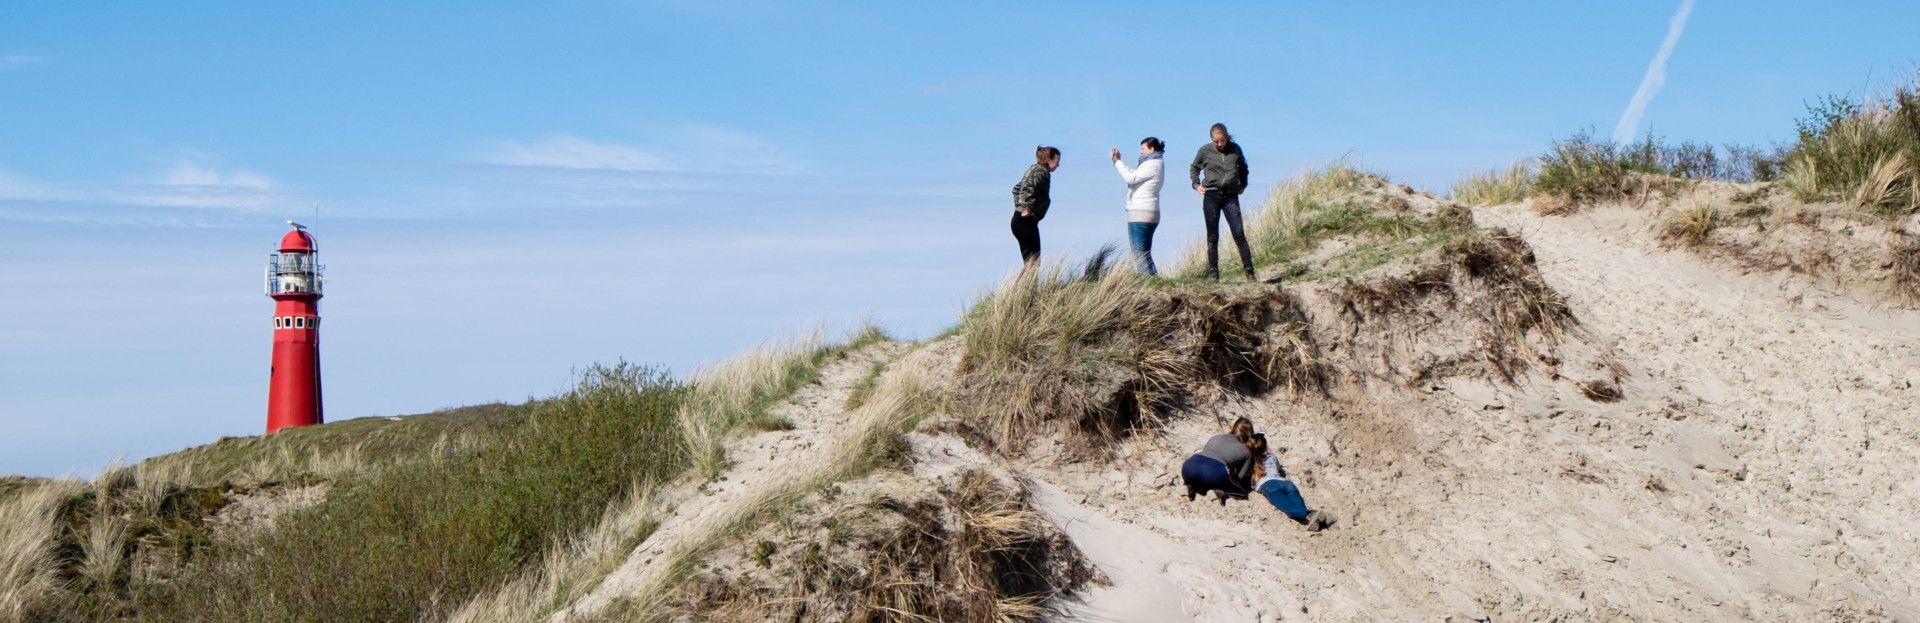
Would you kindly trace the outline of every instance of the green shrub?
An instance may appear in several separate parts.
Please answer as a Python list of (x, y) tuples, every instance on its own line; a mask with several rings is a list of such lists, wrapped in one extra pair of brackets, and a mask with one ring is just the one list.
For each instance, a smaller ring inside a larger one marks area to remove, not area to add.
[(1541, 158), (1540, 168), (1534, 184), (1534, 192), (1550, 200), (1542, 206), (1544, 213), (1560, 212), (1575, 205), (1622, 200), (1638, 190), (1632, 183), (1631, 173), (1666, 175), (1670, 171), (1660, 165), (1661, 146), (1650, 136), (1642, 143), (1629, 145), (1597, 140), (1588, 133), (1583, 132), (1566, 139), (1555, 141)]
[(1737, 182), (1768, 181), (1784, 174), (1785, 150), (1732, 145), (1720, 148), (1701, 142), (1670, 143), (1650, 134), (1637, 143), (1623, 144), (1599, 140), (1585, 132), (1554, 142), (1540, 159), (1540, 167), (1532, 188), (1537, 210), (1546, 214), (1564, 213), (1582, 205), (1626, 199), (1655, 190), (1671, 190), (1680, 187), (1671, 180), (1717, 180)]
[(459, 456), (399, 464), (371, 475), (345, 477), (320, 504), (279, 517), (273, 529), (247, 542), (217, 546), (194, 561), (174, 583), (142, 585), (141, 617), (156, 620), (266, 621), (397, 621), (441, 618), (475, 593), (499, 582), (561, 540), (590, 525), (636, 481), (663, 482), (686, 470), (690, 462), (681, 449), (675, 415), (687, 388), (656, 369), (624, 364), (589, 368), (572, 392), (531, 406), (524, 415), (489, 433), (473, 450)]
[(1783, 182), (1801, 200), (1845, 201), (1884, 217), (1897, 217), (1920, 209), (1920, 118), (1920, 94), (1911, 86), (1900, 86), (1883, 97), (1863, 103), (1831, 95), (1808, 107), (1808, 116), (1796, 121), (1797, 143), (1787, 152)]

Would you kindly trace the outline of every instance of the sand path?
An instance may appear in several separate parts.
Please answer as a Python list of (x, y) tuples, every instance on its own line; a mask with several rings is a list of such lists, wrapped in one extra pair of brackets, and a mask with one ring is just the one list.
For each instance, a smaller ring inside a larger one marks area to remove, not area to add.
[(884, 342), (859, 349), (822, 368), (819, 382), (799, 389), (790, 399), (770, 411), (794, 424), (790, 430), (763, 432), (735, 440), (726, 446), (726, 455), (731, 464), (721, 477), (679, 504), (647, 540), (634, 550), (623, 564), (585, 596), (549, 619), (555, 623), (588, 619), (618, 599), (628, 597), (670, 571), (664, 561), (708, 536), (718, 526), (738, 519), (763, 506), (793, 479), (827, 468), (834, 457), (822, 456), (856, 429), (844, 404), (856, 385), (869, 374), (875, 364), (893, 360), (914, 347), (907, 342)]

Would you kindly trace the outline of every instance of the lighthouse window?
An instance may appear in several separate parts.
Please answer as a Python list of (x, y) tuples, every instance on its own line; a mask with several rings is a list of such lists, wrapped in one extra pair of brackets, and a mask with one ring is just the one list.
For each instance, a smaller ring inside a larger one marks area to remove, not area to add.
[(306, 317), (298, 317), (295, 319), (296, 327), (294, 328), (302, 329), (306, 328)]
[(275, 329), (279, 329), (283, 327), (281, 327), (281, 318), (276, 316), (273, 320), (273, 324)]

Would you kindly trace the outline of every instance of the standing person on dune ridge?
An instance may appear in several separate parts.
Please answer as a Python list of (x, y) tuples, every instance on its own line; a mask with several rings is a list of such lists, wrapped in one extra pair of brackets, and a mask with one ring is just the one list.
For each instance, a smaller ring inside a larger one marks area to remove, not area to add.
[(1060, 166), (1061, 154), (1057, 148), (1043, 145), (1036, 148), (1036, 163), (1030, 166), (1019, 181), (1012, 188), (1014, 211), (1011, 221), (1011, 230), (1019, 245), (1022, 260), (1025, 265), (1031, 265), (1038, 261), (1041, 251), (1038, 222), (1043, 219), (1050, 205), (1050, 174)]
[(1203, 209), (1207, 235), (1207, 277), (1219, 280), (1218, 256), (1219, 218), (1224, 215), (1239, 253), (1245, 274), (1249, 281), (1255, 280), (1250, 248), (1244, 233), (1239, 198), (1246, 188), (1249, 172), (1245, 157), (1239, 145), (1233, 141), (1224, 124), (1216, 123), (1210, 127), (1210, 143), (1200, 147), (1190, 167), (1190, 184), (1203, 199)]
[(1140, 270), (1149, 275), (1158, 275), (1151, 257), (1152, 236), (1159, 222), (1159, 193), (1163, 184), (1164, 172), (1163, 160), (1164, 144), (1154, 136), (1141, 140), (1138, 162), (1132, 170), (1123, 162), (1120, 151), (1115, 147), (1111, 154), (1112, 161), (1123, 181), (1128, 187), (1126, 206), (1130, 246)]

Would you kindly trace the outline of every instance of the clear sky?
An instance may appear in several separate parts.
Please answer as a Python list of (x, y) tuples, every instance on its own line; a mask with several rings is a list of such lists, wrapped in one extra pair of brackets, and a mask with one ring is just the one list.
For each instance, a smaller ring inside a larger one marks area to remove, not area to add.
[[(822, 324), (837, 332), (869, 315), (898, 335), (923, 338), (949, 325), (962, 306), (1016, 264), (1008, 190), (1042, 142), (1065, 150), (1043, 236), (1048, 254), (1076, 255), (1125, 238), (1123, 189), (1105, 154), (1152, 134), (1165, 139), (1176, 177), (1215, 120), (1229, 124), (1252, 164), (1249, 207), (1289, 173), (1345, 155), (1397, 179), (1440, 192), (1461, 173), (1504, 165), (1584, 128), (1609, 136), (1646, 76), (1680, 2), (1062, 3), (809, 3), (739, 0), (727, 2), (425, 3), (0, 3), (0, 473), (89, 474), (115, 455), (133, 459), (263, 429), (273, 305), (261, 292), (261, 269), (290, 218), (312, 225), (330, 273), (322, 347), (330, 419), (397, 414), (551, 394), (580, 366), (623, 358), (686, 372), (762, 340)], [(1670, 138), (1763, 145), (1788, 138), (1805, 101), (1825, 93), (1868, 93), (1912, 72), (1920, 4), (1702, 1), (1692, 9), (1639, 126)], [(1201, 230), (1198, 201), (1175, 180), (1166, 194), (1158, 243), (1163, 264)]]

